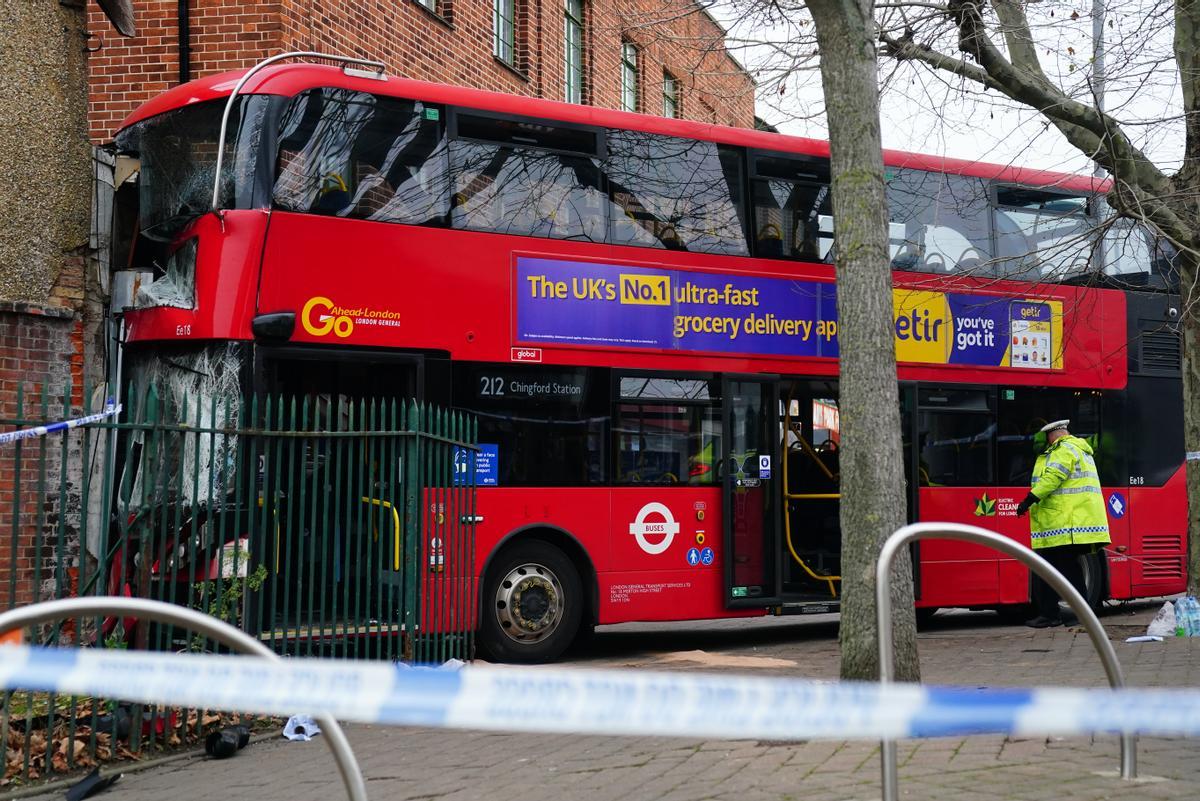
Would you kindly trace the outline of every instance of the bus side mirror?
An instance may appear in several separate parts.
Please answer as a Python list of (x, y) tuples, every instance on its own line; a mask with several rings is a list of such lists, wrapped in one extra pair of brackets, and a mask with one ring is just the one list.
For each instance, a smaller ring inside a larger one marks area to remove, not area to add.
[(276, 340), (285, 341), (290, 339), (294, 330), (296, 314), (292, 312), (276, 312), (257, 315), (251, 320), (251, 329), (256, 339), (265, 340)]

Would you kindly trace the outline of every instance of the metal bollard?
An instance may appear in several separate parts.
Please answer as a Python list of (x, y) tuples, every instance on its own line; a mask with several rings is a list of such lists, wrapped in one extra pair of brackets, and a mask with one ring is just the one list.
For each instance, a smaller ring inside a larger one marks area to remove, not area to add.
[[(1105, 669), (1111, 688), (1124, 688), (1126, 684), (1117, 656), (1100, 622), (1085, 600), (1059, 572), (1031, 549), (999, 534), (969, 525), (948, 523), (915, 523), (900, 528), (889, 537), (881, 550), (876, 570), (876, 590), (880, 675), (880, 684), (894, 683), (892, 608), (890, 596), (890, 577), (892, 565), (898, 551), (912, 542), (923, 539), (949, 539), (965, 541), (993, 548), (1019, 560), (1043, 579), (1065, 600), (1085, 627)], [(881, 742), (882, 801), (896, 801), (898, 797), (897, 753), (895, 740), (885, 739)], [(1120, 774), (1122, 779), (1131, 780), (1136, 778), (1136, 736), (1122, 732), (1120, 736)]]

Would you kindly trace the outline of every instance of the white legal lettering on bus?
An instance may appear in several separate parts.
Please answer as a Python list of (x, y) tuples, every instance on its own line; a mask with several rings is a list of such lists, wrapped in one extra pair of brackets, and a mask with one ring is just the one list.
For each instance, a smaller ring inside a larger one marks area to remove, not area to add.
[[(651, 502), (641, 508), (629, 528), (630, 532), (635, 538), (640, 548), (648, 554), (655, 555), (665, 552), (671, 544), (675, 535), (679, 532), (680, 526), (674, 519), (668, 507), (658, 502)], [(648, 535), (664, 536), (659, 543), (653, 543), (646, 539)], [(664, 519), (660, 521), (650, 521), (646, 520), (652, 515), (659, 515)]]

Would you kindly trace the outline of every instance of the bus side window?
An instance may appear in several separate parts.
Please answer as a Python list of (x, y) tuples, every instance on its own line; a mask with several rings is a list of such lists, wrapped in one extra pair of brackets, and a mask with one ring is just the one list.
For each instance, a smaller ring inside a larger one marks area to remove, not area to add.
[(1004, 277), (1028, 280), (1061, 280), (1071, 275), (1086, 271), (1089, 265), (1093, 239), (1087, 232), (1095, 225), (1089, 214), (1088, 198), (1059, 192), (1015, 187), (1000, 187), (997, 191), (997, 204), (993, 212), (997, 255), (1001, 262), (998, 274)]
[(983, 270), (989, 264), (991, 249), (990, 241), (989, 202), (986, 184), (979, 179), (908, 169), (888, 169), (889, 234), (892, 264), (895, 269), (945, 273)]
[(580, 486), (603, 483), (606, 479), (609, 396), (608, 371), (600, 368), (540, 367), (518, 365), (459, 362), (453, 364), (453, 407), (477, 416), (479, 443), (496, 445), (498, 458), (497, 483), (501, 486)]
[(920, 480), (924, 486), (988, 486), (994, 482), (993, 455), (996, 421), (988, 391), (921, 389), (919, 393), (918, 436)]
[(709, 485), (717, 483), (721, 474), (722, 447), (719, 396), (716, 382), (703, 379), (629, 375), (621, 377), (618, 383), (618, 398), (614, 419), (616, 480), (618, 484), (676, 484)]
[(1088, 390), (1016, 387), (1002, 389), (999, 402), (997, 443), (999, 470), (998, 483), (1003, 486), (1023, 487), (1029, 485), (1035, 460), (1047, 447), (1046, 435), (1039, 430), (1049, 422), (1061, 419), (1070, 419), (1070, 432), (1088, 441), (1096, 452), (1098, 464), (1102, 451), (1115, 449), (1104, 444), (1100, 429), (1100, 411), (1099, 396)]
[(741, 150), (713, 143), (626, 130), (610, 130), (607, 135), (608, 156), (604, 164), (609, 190), (611, 225), (608, 238), (613, 243), (660, 247), (694, 252), (747, 255), (749, 251), (745, 229), (745, 205), (742, 190)]

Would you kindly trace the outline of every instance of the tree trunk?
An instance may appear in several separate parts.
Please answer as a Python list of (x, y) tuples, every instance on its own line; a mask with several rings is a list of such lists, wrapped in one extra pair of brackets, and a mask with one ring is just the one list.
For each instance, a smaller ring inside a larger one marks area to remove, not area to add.
[(1193, 306), (1197, 299), (1194, 287), (1200, 267), (1200, 258), (1185, 250), (1180, 252), (1180, 284), (1184, 294), (1181, 299), (1183, 339), (1181, 372), (1184, 413), (1184, 446), (1188, 456), (1185, 464), (1188, 505), (1188, 581), (1187, 594), (1200, 596), (1200, 465), (1193, 461), (1191, 455), (1200, 451), (1200, 314)]
[[(892, 279), (888, 253), (887, 210), (879, 117), (877, 68), (872, 0), (814, 0), (807, 4), (815, 22), (831, 147), (832, 201), (834, 217), (839, 317), (841, 452), (842, 607), (840, 637), (842, 678), (877, 679), (879, 672), (876, 632), (875, 567), (882, 544), (893, 531), (905, 523), (905, 497), (893, 325)], [(891, 584), (897, 679), (919, 681), (911, 564), (907, 554), (898, 560)]]

